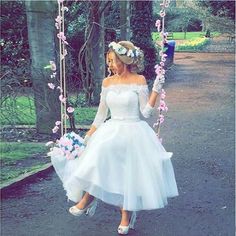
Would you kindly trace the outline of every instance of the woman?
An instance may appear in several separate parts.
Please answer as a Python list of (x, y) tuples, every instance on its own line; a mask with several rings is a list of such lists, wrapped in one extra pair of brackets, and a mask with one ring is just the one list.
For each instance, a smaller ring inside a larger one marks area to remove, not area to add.
[[(157, 138), (155, 133), (147, 123), (140, 119), (139, 110), (145, 118), (149, 117), (154, 109), (157, 97), (162, 85), (163, 81), (155, 80), (150, 98), (147, 85), (144, 76), (137, 74), (142, 69), (143, 59), (143, 54), (141, 50), (128, 41), (122, 41), (118, 43), (113, 42), (109, 44), (109, 50), (107, 54), (107, 63), (109, 68), (115, 75), (107, 77), (103, 81), (99, 107), (94, 121), (90, 129), (85, 136), (85, 140), (87, 147), (79, 158), (65, 163), (52, 155), (52, 160), (54, 167), (62, 181), (68, 197), (71, 200), (78, 203), (69, 209), (70, 213), (76, 216), (84, 214), (93, 215), (96, 208), (98, 199), (121, 208), (121, 221), (118, 229), (118, 233), (123, 234), (127, 234), (130, 228), (134, 228), (134, 223), (136, 219), (136, 211), (163, 208), (167, 203), (167, 198), (177, 196), (178, 194), (173, 168), (170, 160), (172, 153), (166, 152), (164, 148)], [(105, 122), (109, 109), (111, 114), (111, 119)]]

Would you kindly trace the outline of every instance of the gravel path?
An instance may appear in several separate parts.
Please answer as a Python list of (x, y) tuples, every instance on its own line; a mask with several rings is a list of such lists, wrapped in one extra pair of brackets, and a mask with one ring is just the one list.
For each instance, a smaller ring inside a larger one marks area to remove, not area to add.
[[(178, 53), (175, 57), (175, 64), (172, 69), (172, 75), (165, 87), (167, 94), (166, 101), (169, 108), (165, 121), (161, 129), (161, 135), (163, 139), (163, 144), (167, 150), (174, 152), (173, 163), (180, 194), (177, 198), (170, 199), (168, 207), (157, 210), (139, 212), (135, 231), (131, 231), (130, 235), (145, 236), (234, 236), (234, 230), (234, 109), (234, 54)], [(52, 170), (6, 191), (2, 191), (2, 215), (1, 236), (8, 236), (79, 236), (110, 236), (117, 235), (116, 231), (119, 221), (119, 213), (117, 208), (101, 202), (94, 217), (90, 219), (86, 217), (77, 218), (68, 214), (67, 210), (72, 204), (67, 202), (60, 181)]]

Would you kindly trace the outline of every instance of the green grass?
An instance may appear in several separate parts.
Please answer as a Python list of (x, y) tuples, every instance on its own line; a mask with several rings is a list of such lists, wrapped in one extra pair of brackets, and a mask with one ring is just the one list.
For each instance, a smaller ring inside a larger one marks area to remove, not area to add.
[(41, 169), (41, 168), (43, 165), (44, 164), (39, 164), (31, 167), (23, 168), (24, 169), (20, 168), (19, 169), (6, 167), (2, 168), (1, 175), (1, 183), (4, 184), (4, 182), (7, 182), (20, 176), (20, 175), (25, 174), (29, 172), (34, 171)]
[[(1, 182), (3, 183), (19, 176), (28, 172), (37, 170), (41, 168), (46, 162), (50, 161), (44, 157), (49, 148), (42, 143), (30, 143), (10, 142), (0, 142), (1, 172)], [(36, 154), (39, 155), (34, 158), (31, 157)], [(23, 162), (27, 159), (31, 159), (25, 162)]]
[[(202, 38), (204, 36), (205, 32), (187, 32), (186, 36), (186, 40), (192, 40), (198, 38)], [(185, 40), (184, 37), (184, 32), (173, 32), (173, 40)], [(152, 38), (154, 41), (159, 40), (160, 40), (160, 36), (158, 32), (152, 32)], [(219, 36), (221, 34), (217, 32), (212, 32), (213, 37)]]
[(42, 143), (30, 143), (12, 142), (1, 142), (0, 145), (0, 153), (2, 164), (10, 164), (10, 163), (30, 157), (35, 154), (38, 154), (45, 153), (48, 151), (48, 147), (44, 146), (46, 145)]
[[(36, 121), (35, 111), (35, 107), (34, 102), (32, 97), (20, 96), (18, 96), (18, 97), (14, 99), (12, 98), (8, 98), (0, 109), (0, 124), (3, 125), (35, 125)], [(93, 121), (97, 111), (97, 107), (75, 107), (75, 120), (76, 124), (81, 124), (79, 125), (87, 124), (91, 124)]]

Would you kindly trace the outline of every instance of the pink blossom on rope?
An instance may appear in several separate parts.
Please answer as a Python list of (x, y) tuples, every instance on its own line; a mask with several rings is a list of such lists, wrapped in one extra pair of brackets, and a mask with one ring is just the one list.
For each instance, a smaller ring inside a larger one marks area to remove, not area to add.
[(59, 100), (63, 103), (65, 104), (66, 103), (66, 99), (62, 94), (59, 96)]
[(165, 99), (166, 95), (163, 93), (161, 93), (161, 99)]
[(166, 14), (164, 10), (161, 10), (160, 12), (160, 16), (163, 18)]
[(69, 11), (68, 7), (65, 7), (65, 6), (61, 9), (67, 12)]
[(58, 15), (56, 19), (55, 17), (55, 21), (59, 24), (63, 23), (62, 22), (63, 17), (62, 19), (62, 17)]
[(74, 108), (72, 107), (68, 107), (67, 110), (68, 113), (73, 113), (74, 112)]
[(59, 86), (56, 88), (61, 91), (59, 92), (62, 93), (63, 93), (63, 89)]
[(162, 22), (158, 19), (155, 24), (155, 25), (157, 28), (158, 32), (160, 32), (161, 23)]
[(160, 114), (159, 117), (160, 124), (164, 122), (164, 115), (162, 114)]
[(64, 44), (68, 45), (68, 42), (66, 40), (66, 35), (65, 37), (64, 32), (59, 32), (57, 35), (58, 38), (61, 39)]

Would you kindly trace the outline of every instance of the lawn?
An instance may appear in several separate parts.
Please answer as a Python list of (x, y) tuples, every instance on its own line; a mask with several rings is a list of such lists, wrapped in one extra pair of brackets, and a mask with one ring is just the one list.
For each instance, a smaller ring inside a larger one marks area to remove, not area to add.
[[(186, 39), (184, 39), (184, 32), (173, 32), (173, 40), (191, 40), (199, 38), (203, 38), (205, 34), (205, 32), (187, 32), (186, 37)], [(155, 40), (153, 41), (160, 40), (160, 34), (157, 32), (152, 32), (152, 39)], [(217, 32), (212, 32), (213, 37), (219, 36), (221, 34)]]
[[(1, 107), (0, 114), (0, 124), (3, 125), (7, 125), (11, 124), (18, 125), (35, 125), (36, 122), (35, 109), (33, 98), (29, 96), (30, 97), (23, 96), (19, 96), (15, 99), (11, 98), (9, 98), (4, 102), (4, 106)], [(76, 124), (84, 125), (85, 124), (91, 124), (94, 119), (95, 115), (96, 115), (97, 107), (75, 107), (75, 113), (74, 111)]]
[(47, 148), (44, 143), (34, 143), (6, 142), (0, 142), (1, 164), (1, 183), (3, 184), (19, 176), (19, 175), (38, 170), (43, 166), (51, 160), (45, 155), (48, 150), (48, 146)]

